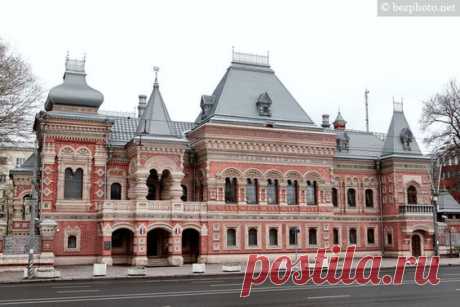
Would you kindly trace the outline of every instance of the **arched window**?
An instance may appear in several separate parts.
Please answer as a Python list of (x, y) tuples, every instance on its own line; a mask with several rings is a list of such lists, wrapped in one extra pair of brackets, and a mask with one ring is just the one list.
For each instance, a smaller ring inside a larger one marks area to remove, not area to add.
[(316, 181), (310, 182), (312, 181), (307, 181), (306, 194), (306, 199), (307, 205), (316, 205), (317, 203), (317, 183)]
[(370, 244), (375, 244), (375, 232), (374, 228), (368, 228), (367, 231), (367, 243)]
[(278, 246), (278, 229), (276, 228), (270, 228), (269, 233), (269, 245), (272, 246)]
[(155, 169), (151, 169), (153, 170), (150, 170), (149, 176), (147, 179), (146, 185), (148, 186), (148, 193), (146, 197), (147, 200), (157, 200), (159, 199), (160, 185), (160, 179), (158, 175), (158, 173)]
[(252, 179), (248, 178), (246, 184), (246, 200), (247, 204), (258, 204), (258, 183), (257, 179)]
[(181, 200), (185, 202), (186, 200), (187, 202), (187, 187), (185, 185), (181, 185), (182, 189), (182, 191)]
[(315, 228), (310, 228), (309, 231), (309, 245), (317, 245), (317, 229)]
[(226, 236), (227, 234), (227, 246), (230, 247), (235, 247), (236, 245), (236, 230), (233, 228), (228, 228), (227, 231)]
[(352, 244), (357, 244), (357, 232), (355, 228), (351, 228), (349, 231), (349, 243)]
[(348, 190), (347, 194), (348, 206), (351, 207), (356, 207), (356, 193), (355, 189), (351, 189), (353, 188), (349, 189)]
[(338, 207), (338, 192), (336, 188), (332, 188), (332, 201), (333, 207)]
[(228, 178), (228, 176), (225, 180), (225, 202), (228, 203), (237, 203), (237, 179), (235, 178)]
[(77, 237), (74, 235), (70, 235), (69, 237), (68, 235), (67, 242), (67, 248), (70, 249), (76, 249), (77, 247)]
[(412, 185), (407, 188), (407, 203), (410, 204), (417, 204), (417, 192), (416, 188)]
[(111, 188), (110, 195), (110, 199), (113, 200), (121, 200), (121, 190), (122, 188), (120, 183), (112, 183)]
[(253, 247), (258, 245), (258, 240), (257, 229), (255, 228), (250, 228), (248, 231), (248, 246), (249, 246)]
[(374, 201), (373, 190), (371, 189), (366, 189), (365, 192), (365, 199), (366, 207), (370, 208), (374, 207)]
[(291, 181), (293, 180), (288, 180), (287, 183), (287, 201), (288, 205), (297, 205), (298, 203), (298, 184), (297, 180)]
[(79, 167), (75, 172), (70, 168), (66, 168), (65, 170), (64, 189), (64, 199), (82, 199), (83, 191), (83, 170)]
[(339, 244), (339, 230), (336, 228), (334, 228), (333, 231), (333, 244), (337, 244), (335, 245)]
[(278, 181), (277, 179), (273, 180), (272, 179), (268, 179), (267, 182), (267, 203), (270, 204), (277, 204), (279, 203), (278, 196), (279, 187), (278, 185)]

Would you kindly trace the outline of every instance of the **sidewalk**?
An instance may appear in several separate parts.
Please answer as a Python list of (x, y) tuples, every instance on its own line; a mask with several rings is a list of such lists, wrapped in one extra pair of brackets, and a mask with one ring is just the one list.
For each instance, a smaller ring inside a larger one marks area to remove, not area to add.
[[(206, 273), (201, 273), (197, 274), (192, 272), (192, 265), (185, 265), (181, 267), (149, 267), (145, 268), (146, 275), (141, 277), (128, 276), (128, 270), (129, 266), (107, 266), (107, 275), (102, 277), (92, 277), (93, 269), (92, 265), (64, 266), (59, 266), (55, 267), (61, 274), (61, 278), (51, 279), (39, 279), (27, 280), (23, 279), (23, 271), (9, 272), (0, 272), (0, 284), (7, 283), (30, 282), (40, 282), (54, 280), (62, 281), (83, 280), (125, 279), (132, 278), (166, 278), (181, 277), (206, 276), (227, 275), (231, 274), (234, 275), (243, 274), (245, 268), (245, 264), (241, 265), (243, 272), (222, 272), (222, 264), (206, 264)], [(441, 266), (460, 266), (460, 258), (441, 258)], [(394, 268), (396, 263), (396, 259), (383, 259), (382, 264), (382, 268)], [(354, 266), (358, 262), (355, 259)]]

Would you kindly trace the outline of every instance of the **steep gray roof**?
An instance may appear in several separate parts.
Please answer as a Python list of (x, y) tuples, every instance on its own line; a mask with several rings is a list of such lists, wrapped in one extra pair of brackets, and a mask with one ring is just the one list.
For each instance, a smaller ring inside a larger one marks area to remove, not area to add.
[[(415, 138), (412, 133), (406, 118), (402, 110), (395, 109), (392, 118), (391, 122), (385, 141), (383, 149), (383, 156), (393, 155), (413, 157), (414, 156), (423, 156), (421, 151)], [(407, 133), (411, 136), (409, 146), (404, 146), (403, 139), (405, 133)]]
[(36, 158), (35, 153), (32, 153), (24, 162), (23, 164), (18, 167), (17, 167), (14, 169), (10, 170), (10, 175), (22, 173), (22, 174), (27, 173), (25, 174), (29, 173), (32, 174), (33, 170), (36, 166), (37, 159)]
[(441, 190), (439, 194), (438, 199), (438, 203), (439, 207), (438, 212), (444, 212), (448, 213), (450, 212), (455, 213), (459, 213), (460, 211), (460, 205), (448, 191), (445, 190)]
[(341, 158), (366, 159), (378, 159), (381, 155), (383, 147), (384, 142), (381, 137), (379, 137), (375, 134), (370, 132), (350, 130), (336, 130), (336, 134), (338, 139), (344, 139), (346, 134), (348, 137), (348, 150), (336, 151), (336, 157)]
[(169, 115), (168, 111), (161, 94), (159, 89), (159, 85), (156, 78), (153, 88), (152, 92), (148, 101), (147, 105), (140, 118), (138, 124), (136, 131), (137, 133), (141, 133), (146, 135), (157, 136), (168, 136), (177, 137), (176, 132)]
[[(110, 138), (110, 143), (113, 145), (124, 145), (135, 137), (138, 136), (137, 129), (139, 125), (139, 119), (134, 117), (111, 116), (107, 116), (110, 120), (114, 122), (112, 128), (112, 132)], [(169, 126), (171, 129), (172, 133), (171, 137), (182, 139), (186, 138), (185, 137), (185, 133), (193, 128), (194, 123), (190, 122), (186, 122), (170, 121)]]
[[(237, 62), (234, 61), (228, 69), (212, 94), (212, 99), (205, 95), (203, 103), (214, 102), (207, 113), (201, 112), (196, 121), (198, 123), (209, 121), (232, 122), (255, 124), (265, 124), (269, 122), (276, 126), (307, 127), (315, 127), (314, 123), (287, 89), (277, 77), (272, 69), (267, 65), (260, 65)], [(270, 110), (272, 116), (261, 115), (256, 106), (259, 97), (266, 92), (271, 101)]]
[(98, 108), (102, 103), (104, 99), (103, 94), (89, 86), (86, 81), (86, 75), (84, 67), (85, 63), (85, 60), (72, 60), (68, 58), (66, 60), (66, 69), (64, 75), (62, 84), (52, 88), (49, 92), (45, 105), (45, 109), (48, 111), (52, 110), (53, 105), (59, 105), (78, 106)]

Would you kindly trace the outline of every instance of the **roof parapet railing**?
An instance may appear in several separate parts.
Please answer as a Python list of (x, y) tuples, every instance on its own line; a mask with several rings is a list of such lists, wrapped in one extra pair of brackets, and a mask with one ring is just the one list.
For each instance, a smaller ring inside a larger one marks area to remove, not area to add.
[(67, 52), (65, 64), (65, 67), (66, 71), (70, 72), (85, 73), (85, 69), (86, 55), (84, 55), (81, 59), (71, 58), (70, 59), (69, 52)]
[(232, 52), (232, 62), (237, 63), (250, 64), (255, 65), (266, 66), (270, 66), (269, 61), (269, 52), (265, 55), (256, 54), (239, 52), (235, 51), (233, 47)]

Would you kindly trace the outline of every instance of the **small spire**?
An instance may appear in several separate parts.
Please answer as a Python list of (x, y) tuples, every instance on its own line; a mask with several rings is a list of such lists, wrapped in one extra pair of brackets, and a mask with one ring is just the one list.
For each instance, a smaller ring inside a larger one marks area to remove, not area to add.
[(158, 66), (154, 66), (153, 68), (155, 75), (154, 87), (158, 87), (157, 88), (159, 87), (158, 78), (158, 73), (160, 69)]

